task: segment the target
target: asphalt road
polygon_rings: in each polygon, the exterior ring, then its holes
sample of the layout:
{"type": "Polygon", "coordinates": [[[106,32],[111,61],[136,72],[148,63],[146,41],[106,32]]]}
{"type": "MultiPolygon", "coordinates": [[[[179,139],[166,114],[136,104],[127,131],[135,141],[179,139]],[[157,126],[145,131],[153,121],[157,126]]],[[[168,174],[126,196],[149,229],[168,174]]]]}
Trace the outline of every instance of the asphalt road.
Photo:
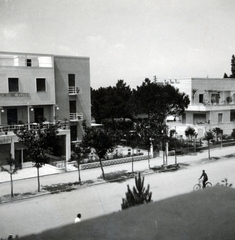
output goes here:
{"type": "MultiPolygon", "coordinates": [[[[43,196],[25,200],[0,205],[0,237],[6,237],[10,233],[21,236],[42,231],[48,229],[68,224],[73,223],[77,213],[81,212],[83,221],[87,219],[121,210],[121,203],[122,199],[125,195],[127,184],[134,187],[134,180],[131,179],[121,183],[107,183],[88,187],[69,192],[43,196]]],[[[207,160],[207,151],[196,156],[190,156],[179,158],[178,161],[183,162],[190,161],[190,165],[175,172],[159,173],[150,174],[145,176],[145,185],[150,184],[150,189],[153,194],[153,200],[156,201],[182,194],[191,192],[201,173],[204,168],[208,174],[210,182],[214,185],[227,177],[229,182],[235,184],[235,177],[234,173],[235,165],[235,158],[222,158],[212,161],[207,160]]],[[[54,181],[68,182],[77,180],[77,172],[61,174],[51,176],[43,177],[41,182],[42,184],[54,181]]],[[[37,189],[36,178],[18,181],[14,183],[16,190],[26,189],[27,192],[32,188],[37,189]]],[[[99,168],[82,172],[83,181],[87,177],[94,178],[102,173],[99,168]]],[[[216,156],[229,154],[233,152],[233,148],[225,148],[221,149],[213,150],[211,155],[216,156]]],[[[131,165],[129,162],[127,165],[123,164],[105,168],[106,173],[127,168],[131,169],[131,165]]],[[[135,163],[135,171],[144,166],[148,167],[146,160],[139,163],[135,163]]],[[[0,184],[1,194],[7,185],[9,194],[9,183],[0,184]]],[[[155,165],[153,159],[150,164],[155,165]]],[[[175,161],[172,156],[170,161],[175,161]]]]}

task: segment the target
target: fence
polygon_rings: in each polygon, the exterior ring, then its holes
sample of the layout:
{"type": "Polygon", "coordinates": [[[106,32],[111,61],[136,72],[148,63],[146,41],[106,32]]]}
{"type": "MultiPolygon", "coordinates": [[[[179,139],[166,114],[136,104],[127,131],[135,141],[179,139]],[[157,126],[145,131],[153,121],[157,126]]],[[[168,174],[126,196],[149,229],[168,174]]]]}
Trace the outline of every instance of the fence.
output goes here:
{"type": "MultiPolygon", "coordinates": [[[[125,157],[127,158],[123,158],[108,160],[103,160],[102,162],[102,166],[108,166],[120,164],[125,163],[131,162],[132,161],[132,157],[125,157]]],[[[82,164],[80,165],[80,169],[82,170],[96,168],[100,167],[100,162],[92,162],[94,163],[90,163],[82,164]]],[[[133,160],[136,161],[147,160],[148,158],[148,156],[144,155],[145,156],[137,156],[133,157],[133,160]]],[[[149,158],[152,158],[151,154],[149,157],[149,158]]]]}

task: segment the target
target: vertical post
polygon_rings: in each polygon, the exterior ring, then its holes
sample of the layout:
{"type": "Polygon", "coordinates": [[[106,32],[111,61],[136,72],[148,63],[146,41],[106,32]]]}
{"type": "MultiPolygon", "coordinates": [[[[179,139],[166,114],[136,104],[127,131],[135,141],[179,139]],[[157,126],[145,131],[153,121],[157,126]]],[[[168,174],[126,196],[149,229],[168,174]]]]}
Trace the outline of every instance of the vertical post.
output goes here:
{"type": "Polygon", "coordinates": [[[29,104],[28,102],[27,109],[28,123],[28,130],[30,130],[30,111],[29,104]]]}
{"type": "Polygon", "coordinates": [[[53,124],[55,124],[56,116],[56,106],[54,105],[52,106],[53,110],[52,108],[53,114],[53,124]]]}
{"type": "Polygon", "coordinates": [[[66,140],[66,148],[65,163],[65,169],[66,173],[68,171],[67,166],[67,162],[69,159],[71,155],[71,151],[70,138],[70,131],[68,131],[68,134],[67,132],[65,136],[66,140]]]}
{"type": "Polygon", "coordinates": [[[14,160],[15,156],[15,149],[13,137],[11,135],[11,148],[10,152],[11,150],[11,155],[14,160]]]}
{"type": "MultiPolygon", "coordinates": [[[[222,143],[223,137],[223,132],[221,132],[221,149],[223,147],[222,143]]],[[[222,129],[222,131],[223,131],[223,130],[222,129]]]]}
{"type": "Polygon", "coordinates": [[[166,165],[168,165],[168,142],[166,142],[166,147],[165,151],[166,157],[166,165]]]}
{"type": "Polygon", "coordinates": [[[23,153],[23,149],[21,149],[21,165],[23,168],[23,157],[24,157],[23,153]]]}
{"type": "Polygon", "coordinates": [[[177,165],[177,159],[176,152],[176,148],[175,150],[175,165],[177,165]]]}

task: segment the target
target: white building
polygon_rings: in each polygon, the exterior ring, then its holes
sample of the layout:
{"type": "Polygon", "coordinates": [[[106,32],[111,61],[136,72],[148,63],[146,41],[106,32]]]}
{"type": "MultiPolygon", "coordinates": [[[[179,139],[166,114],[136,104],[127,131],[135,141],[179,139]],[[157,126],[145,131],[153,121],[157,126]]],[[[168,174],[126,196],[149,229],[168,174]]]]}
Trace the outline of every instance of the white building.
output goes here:
{"type": "Polygon", "coordinates": [[[184,132],[187,126],[192,126],[198,133],[198,137],[202,137],[207,130],[217,127],[222,129],[224,134],[230,135],[235,127],[235,79],[229,78],[183,78],[177,79],[165,80],[165,83],[169,83],[180,91],[186,93],[189,97],[190,103],[183,116],[180,117],[179,121],[172,121],[167,123],[172,127],[176,129],[177,133],[184,136],[185,134],[184,132]]]}
{"type": "Polygon", "coordinates": [[[71,141],[77,141],[81,140],[82,134],[82,128],[81,123],[84,118],[89,126],[91,121],[90,98],[90,73],[89,58],[86,57],[60,56],[44,54],[0,52],[0,150],[1,154],[0,161],[1,165],[9,155],[10,152],[20,165],[24,162],[23,146],[19,145],[16,135],[12,132],[16,129],[23,126],[30,128],[36,127],[41,118],[47,124],[53,123],[57,121],[61,122],[61,129],[59,130],[56,155],[61,156],[65,156],[66,160],[69,160],[71,153],[71,141]]]}

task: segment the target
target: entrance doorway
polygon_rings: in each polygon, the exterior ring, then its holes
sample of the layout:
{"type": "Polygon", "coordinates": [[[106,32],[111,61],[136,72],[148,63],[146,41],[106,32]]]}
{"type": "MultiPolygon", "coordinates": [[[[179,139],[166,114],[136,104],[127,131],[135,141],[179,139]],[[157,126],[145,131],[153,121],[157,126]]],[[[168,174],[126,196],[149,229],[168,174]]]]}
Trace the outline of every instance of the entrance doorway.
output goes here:
{"type": "Polygon", "coordinates": [[[45,120],[44,117],[44,112],[43,108],[34,108],[34,114],[35,122],[37,123],[41,122],[45,120]]]}
{"type": "Polygon", "coordinates": [[[16,108],[10,108],[12,109],[7,109],[7,124],[9,125],[16,124],[18,123],[17,110],[16,108]]]}
{"type": "Polygon", "coordinates": [[[70,126],[71,140],[72,141],[76,141],[77,139],[77,126],[75,125],[71,126],[70,126]]]}

